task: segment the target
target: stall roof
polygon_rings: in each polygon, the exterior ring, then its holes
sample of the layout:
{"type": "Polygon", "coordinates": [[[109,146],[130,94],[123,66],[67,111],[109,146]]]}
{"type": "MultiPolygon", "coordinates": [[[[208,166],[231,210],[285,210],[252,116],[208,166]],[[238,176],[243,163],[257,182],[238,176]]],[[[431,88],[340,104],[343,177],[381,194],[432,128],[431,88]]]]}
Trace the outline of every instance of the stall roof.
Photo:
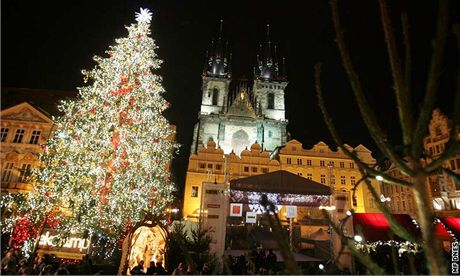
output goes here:
{"type": "Polygon", "coordinates": [[[274,193],[287,193],[292,194],[315,195],[331,195],[331,188],[306,178],[297,175],[283,170],[273,172],[244,178],[236,179],[230,181],[230,187],[232,190],[251,191],[274,193]]]}
{"type": "MultiPolygon", "coordinates": [[[[353,216],[353,225],[356,233],[360,233],[358,228],[361,228],[362,234],[367,241],[389,240],[391,231],[388,221],[382,213],[355,213],[353,216]]],[[[451,217],[439,218],[444,223],[436,223],[435,230],[437,237],[441,240],[451,240],[452,238],[448,230],[449,230],[458,238],[460,238],[460,218],[451,217]]],[[[416,236],[420,237],[421,233],[419,228],[416,227],[409,215],[405,214],[393,214],[396,220],[400,222],[403,226],[416,236]]],[[[392,239],[399,239],[401,238],[395,237],[392,239]]]]}
{"type": "MultiPolygon", "coordinates": [[[[401,239],[397,236],[391,237],[391,231],[389,223],[385,217],[383,213],[354,213],[353,216],[353,224],[356,234],[361,233],[364,239],[368,241],[388,240],[393,239],[401,239]]],[[[411,217],[406,214],[393,214],[394,218],[407,229],[415,235],[417,236],[420,235],[420,231],[413,222],[411,217]]]]}

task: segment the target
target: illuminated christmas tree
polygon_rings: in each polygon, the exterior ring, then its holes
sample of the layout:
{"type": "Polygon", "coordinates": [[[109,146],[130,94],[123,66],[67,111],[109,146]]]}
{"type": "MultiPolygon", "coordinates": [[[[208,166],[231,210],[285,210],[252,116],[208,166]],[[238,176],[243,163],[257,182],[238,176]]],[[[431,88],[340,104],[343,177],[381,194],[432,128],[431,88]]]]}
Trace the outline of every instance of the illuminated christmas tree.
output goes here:
{"type": "Polygon", "coordinates": [[[27,204],[31,209],[39,212],[43,218],[52,211],[60,210],[54,217],[60,217],[59,228],[63,230],[94,233],[102,230],[117,237],[128,225],[132,225],[144,219],[146,214],[152,214],[161,217],[167,205],[172,202],[174,187],[170,180],[169,166],[174,151],[179,146],[170,138],[175,134],[162,113],[169,105],[162,96],[164,90],[161,84],[161,77],[156,74],[161,63],[154,51],[157,47],[150,35],[151,12],[142,8],[140,13],[136,13],[136,22],[127,28],[129,33],[127,37],[116,40],[116,44],[107,51],[108,57],[95,57],[96,67],[90,71],[82,71],[88,85],[79,89],[79,99],[61,102],[60,109],[65,115],[56,119],[57,127],[53,137],[43,147],[44,153],[41,157],[41,168],[35,172],[33,178],[35,189],[30,193],[27,204]]]}

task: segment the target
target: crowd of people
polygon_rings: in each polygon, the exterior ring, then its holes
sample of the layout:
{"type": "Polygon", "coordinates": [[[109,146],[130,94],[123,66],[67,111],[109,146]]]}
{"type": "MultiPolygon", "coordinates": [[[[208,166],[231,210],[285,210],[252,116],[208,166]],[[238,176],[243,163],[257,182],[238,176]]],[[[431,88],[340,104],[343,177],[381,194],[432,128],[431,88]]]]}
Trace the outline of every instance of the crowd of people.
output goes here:
{"type": "Polygon", "coordinates": [[[23,256],[21,254],[20,250],[16,249],[9,249],[4,255],[1,261],[1,274],[4,275],[69,275],[70,273],[67,267],[64,263],[59,263],[55,261],[48,255],[38,255],[30,262],[23,256]]]}
{"type": "Polygon", "coordinates": [[[275,253],[270,248],[268,252],[262,248],[257,249],[253,249],[247,256],[243,254],[237,257],[235,257],[228,255],[226,260],[228,264],[228,268],[230,269],[232,274],[237,275],[251,275],[258,274],[262,275],[271,274],[276,274],[277,270],[277,257],[275,253]]]}

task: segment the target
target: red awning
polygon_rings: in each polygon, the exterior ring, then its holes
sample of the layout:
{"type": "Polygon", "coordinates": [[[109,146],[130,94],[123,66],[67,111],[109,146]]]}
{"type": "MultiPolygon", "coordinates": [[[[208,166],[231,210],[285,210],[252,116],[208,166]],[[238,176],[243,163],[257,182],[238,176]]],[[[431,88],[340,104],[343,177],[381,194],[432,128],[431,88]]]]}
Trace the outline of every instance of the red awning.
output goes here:
{"type": "Polygon", "coordinates": [[[441,218],[441,220],[445,225],[456,237],[456,238],[460,239],[460,218],[452,217],[444,217],[446,218],[441,218]]]}
{"type": "MultiPolygon", "coordinates": [[[[395,235],[394,235],[390,228],[390,226],[384,215],[381,213],[354,213],[353,216],[353,223],[355,234],[361,234],[366,241],[391,240],[389,239],[400,240],[402,239],[395,235]]],[[[407,229],[415,235],[417,236],[420,235],[420,231],[415,225],[412,221],[412,219],[409,215],[405,214],[393,214],[394,218],[407,229]]]]}
{"type": "Polygon", "coordinates": [[[448,240],[449,242],[452,238],[451,236],[447,231],[443,224],[438,222],[435,227],[435,232],[438,238],[442,241],[448,240]]]}

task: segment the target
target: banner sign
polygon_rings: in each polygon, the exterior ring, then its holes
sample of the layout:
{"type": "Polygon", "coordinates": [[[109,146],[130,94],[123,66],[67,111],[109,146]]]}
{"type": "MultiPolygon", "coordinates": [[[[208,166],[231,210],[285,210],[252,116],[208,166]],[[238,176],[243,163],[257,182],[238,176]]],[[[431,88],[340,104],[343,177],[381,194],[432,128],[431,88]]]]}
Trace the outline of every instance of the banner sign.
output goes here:
{"type": "Polygon", "coordinates": [[[256,223],[257,219],[257,214],[254,212],[246,212],[246,223],[256,223]]]}
{"type": "Polygon", "coordinates": [[[242,215],[243,208],[243,204],[239,203],[231,203],[230,206],[230,216],[232,216],[241,217],[242,215]]]}
{"type": "Polygon", "coordinates": [[[90,239],[86,238],[82,238],[81,234],[71,234],[66,240],[58,241],[59,234],[56,230],[52,229],[44,229],[43,233],[40,238],[39,245],[38,249],[42,249],[42,250],[62,252],[69,253],[75,253],[86,254],[90,246],[90,239]]]}
{"type": "Polygon", "coordinates": [[[254,192],[250,191],[230,190],[230,202],[248,204],[260,204],[260,201],[263,194],[267,195],[268,200],[274,204],[279,205],[306,206],[316,207],[321,206],[329,206],[330,202],[330,195],[310,195],[290,194],[268,193],[254,192]]]}

